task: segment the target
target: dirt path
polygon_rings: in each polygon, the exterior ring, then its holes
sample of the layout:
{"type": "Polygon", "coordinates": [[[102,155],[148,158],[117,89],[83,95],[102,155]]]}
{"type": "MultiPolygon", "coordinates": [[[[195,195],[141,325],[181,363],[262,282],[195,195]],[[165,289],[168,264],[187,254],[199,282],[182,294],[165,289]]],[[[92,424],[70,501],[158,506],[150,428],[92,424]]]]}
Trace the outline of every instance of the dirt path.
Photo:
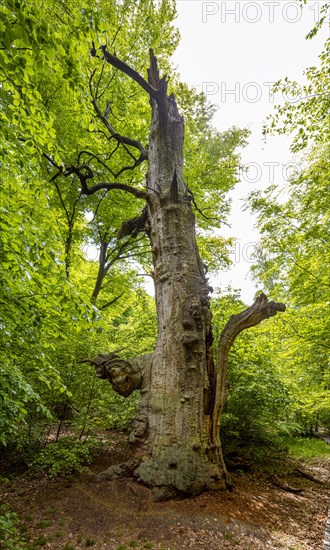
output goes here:
{"type": "MultiPolygon", "coordinates": [[[[324,483],[318,483],[288,474],[285,483],[304,489],[301,493],[295,494],[283,490],[273,485],[267,473],[257,470],[244,474],[233,474],[234,492],[210,492],[191,499],[156,503],[150,490],[130,479],[95,484],[86,475],[68,480],[51,481],[47,479],[18,478],[9,486],[1,486],[2,498],[22,519],[27,539],[31,539],[30,549],[50,548],[56,550],[82,550],[88,547],[98,550],[126,550],[130,548],[162,550],[181,550],[186,549],[215,550],[235,548],[245,550],[287,549],[294,550],[314,550],[322,548],[330,494],[327,484],[329,475],[329,461],[323,460],[308,466],[308,472],[324,483]]],[[[104,466],[126,454],[124,442],[119,453],[118,446],[99,458],[93,467],[95,472],[102,470],[104,466]]],[[[299,464],[306,472],[306,465],[299,464]]]]}
{"type": "Polygon", "coordinates": [[[327,522],[325,534],[324,539],[324,550],[330,550],[330,506],[329,508],[328,520],[327,522]]]}
{"type": "MultiPolygon", "coordinates": [[[[325,533],[324,538],[324,542],[323,549],[326,550],[330,550],[330,506],[329,504],[328,519],[326,525],[325,533]]],[[[324,434],[317,434],[317,437],[319,437],[325,441],[326,443],[330,444],[330,436],[329,432],[324,434]]]]}

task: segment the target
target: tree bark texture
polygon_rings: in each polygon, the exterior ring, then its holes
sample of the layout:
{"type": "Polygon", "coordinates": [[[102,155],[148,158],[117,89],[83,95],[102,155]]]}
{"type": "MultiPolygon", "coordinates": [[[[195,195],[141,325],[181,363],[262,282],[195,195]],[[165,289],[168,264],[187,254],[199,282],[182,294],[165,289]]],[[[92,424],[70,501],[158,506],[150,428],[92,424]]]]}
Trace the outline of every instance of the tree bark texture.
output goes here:
{"type": "Polygon", "coordinates": [[[152,120],[148,153],[149,167],[147,178],[148,210],[147,228],[152,248],[158,327],[158,340],[149,368],[148,391],[142,394],[141,413],[148,421],[146,433],[138,440],[144,457],[137,472],[140,479],[152,486],[171,487],[176,491],[191,495],[216,486],[225,486],[225,472],[223,463],[209,462],[208,455],[210,448],[210,419],[214,402],[215,374],[211,348],[212,334],[207,282],[195,240],[195,221],[191,206],[190,194],[183,180],[183,156],[184,122],[178,111],[175,98],[167,95],[167,81],[159,78],[156,59],[151,55],[151,66],[149,70],[149,84],[158,91],[157,100],[151,98],[152,120]]]}
{"type": "MultiPolygon", "coordinates": [[[[158,338],[153,355],[122,361],[111,356],[95,359],[98,375],[103,378],[108,378],[116,390],[123,395],[128,395],[135,389],[141,389],[140,409],[130,439],[135,452],[135,460],[122,469],[110,469],[108,478],[125,474],[132,468],[137,478],[167,495],[175,494],[192,495],[214,488],[224,488],[230,484],[222,455],[219,433],[219,421],[223,398],[226,361],[218,360],[220,372],[216,373],[211,347],[213,342],[209,301],[209,288],[195,239],[195,220],[191,204],[191,195],[183,179],[183,159],[184,121],[180,115],[173,95],[167,96],[167,79],[159,77],[156,59],[151,51],[148,82],[105,50],[104,58],[140,83],[143,88],[149,92],[152,110],[152,119],[148,152],[148,162],[145,226],[150,239],[153,257],[155,292],[158,323],[158,338]]],[[[220,344],[226,358],[234,338],[240,331],[230,325],[226,327],[226,335],[220,344]]]]}

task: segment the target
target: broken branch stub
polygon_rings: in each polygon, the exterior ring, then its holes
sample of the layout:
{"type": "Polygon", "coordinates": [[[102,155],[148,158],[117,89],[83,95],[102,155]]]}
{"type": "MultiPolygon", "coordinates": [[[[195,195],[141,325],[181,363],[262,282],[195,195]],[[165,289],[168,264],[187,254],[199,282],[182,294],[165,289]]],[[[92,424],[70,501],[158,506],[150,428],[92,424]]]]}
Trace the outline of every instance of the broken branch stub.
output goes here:
{"type": "Polygon", "coordinates": [[[108,380],[116,392],[125,397],[128,397],[135,390],[139,388],[140,392],[143,388],[144,375],[145,369],[149,363],[151,355],[144,355],[139,357],[123,360],[111,354],[109,355],[101,355],[90,361],[96,369],[96,373],[99,378],[108,380]]]}

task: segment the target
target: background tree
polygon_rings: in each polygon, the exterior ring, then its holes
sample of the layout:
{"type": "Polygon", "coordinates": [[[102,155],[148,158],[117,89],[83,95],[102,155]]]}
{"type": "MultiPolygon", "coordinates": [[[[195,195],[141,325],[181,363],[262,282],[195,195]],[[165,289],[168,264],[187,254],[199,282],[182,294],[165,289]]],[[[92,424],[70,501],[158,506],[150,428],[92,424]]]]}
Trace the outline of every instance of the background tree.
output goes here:
{"type": "MultiPolygon", "coordinates": [[[[3,209],[1,251],[4,269],[1,289],[3,341],[2,346],[3,367],[1,373],[3,385],[2,443],[42,441],[47,425],[58,418],[57,412],[64,402],[82,418],[85,394],[79,390],[82,377],[89,385],[91,369],[85,363],[80,366],[77,361],[104,349],[110,350],[122,347],[132,349],[133,341],[143,354],[152,338],[153,306],[139,287],[131,266],[127,265],[124,273],[116,273],[101,306],[124,294],[126,301],[101,316],[98,310],[89,303],[96,282],[97,265],[84,259],[82,247],[89,242],[91,232],[84,214],[94,206],[85,203],[75,187],[54,179],[50,184],[48,167],[51,161],[61,164],[63,150],[69,157],[76,152],[73,136],[82,148],[92,135],[89,129],[91,106],[87,93],[89,76],[87,72],[89,44],[95,35],[95,28],[101,32],[104,11],[114,24],[113,34],[129,49],[137,36],[138,24],[130,29],[130,43],[118,32],[124,25],[124,12],[131,9],[137,24],[142,12],[131,2],[102,4],[102,13],[96,9],[87,10],[78,4],[72,5],[7,1],[1,4],[1,85],[0,89],[2,146],[1,155],[2,173],[1,205],[3,209]],[[138,342],[126,328],[130,311],[130,321],[134,327],[134,311],[141,318],[141,307],[133,307],[137,293],[141,296],[151,333],[145,337],[138,331],[138,342]],[[117,333],[122,328],[127,340],[121,343],[117,333]],[[36,429],[35,439],[26,433],[36,429]],[[79,112],[77,119],[69,115],[79,112]]],[[[164,40],[168,48],[176,42],[175,31],[170,38],[165,29],[172,10],[168,2],[161,10],[164,40]]],[[[145,1],[143,9],[152,13],[153,5],[145,1]]],[[[104,425],[111,420],[111,410],[104,420],[104,425]]],[[[156,40],[159,32],[153,31],[156,40]]]]}
{"type": "MultiPolygon", "coordinates": [[[[276,105],[273,113],[267,118],[263,131],[264,135],[277,133],[282,134],[294,134],[291,149],[295,153],[313,145],[317,146],[329,143],[329,134],[330,122],[329,118],[330,106],[329,66],[330,38],[326,38],[322,53],[319,57],[320,61],[319,66],[308,67],[303,73],[306,83],[301,84],[286,77],[275,84],[273,90],[275,94],[281,91],[282,97],[287,98],[283,105],[276,105]]],[[[318,21],[307,35],[305,39],[312,40],[328,20],[330,7],[330,2],[325,2],[321,7],[318,21]]],[[[307,0],[299,0],[302,5],[306,4],[307,0]]]]}
{"type": "Polygon", "coordinates": [[[315,429],[318,417],[328,424],[329,398],[329,353],[330,345],[328,336],[329,316],[329,242],[328,189],[329,167],[328,152],[323,148],[312,153],[309,159],[309,164],[302,172],[291,179],[286,191],[289,195],[286,201],[278,201],[279,193],[272,187],[265,194],[255,193],[251,196],[251,205],[254,211],[258,213],[258,224],[262,234],[257,263],[253,269],[255,275],[277,299],[286,299],[290,307],[288,314],[281,324],[281,340],[283,345],[278,347],[277,353],[279,365],[282,365],[282,377],[292,400],[293,418],[307,431],[315,429]]]}
{"type": "MultiPolygon", "coordinates": [[[[292,151],[301,153],[300,170],[293,174],[285,187],[275,185],[267,189],[265,193],[255,192],[249,197],[252,210],[258,214],[258,226],[262,235],[256,263],[253,269],[254,274],[276,298],[286,300],[290,306],[288,316],[280,321],[278,338],[283,344],[277,347],[277,353],[280,376],[286,387],[291,401],[291,412],[289,416],[296,429],[309,432],[318,427],[319,422],[329,426],[329,341],[328,337],[329,315],[329,156],[329,103],[330,99],[329,40],[327,38],[318,66],[306,69],[307,84],[302,87],[286,78],[275,85],[275,90],[298,98],[293,102],[288,101],[282,106],[277,108],[265,128],[266,133],[293,133],[292,151]]],[[[330,5],[327,1],[322,8],[322,17],[308,35],[308,39],[312,39],[325,22],[330,5]]]]}

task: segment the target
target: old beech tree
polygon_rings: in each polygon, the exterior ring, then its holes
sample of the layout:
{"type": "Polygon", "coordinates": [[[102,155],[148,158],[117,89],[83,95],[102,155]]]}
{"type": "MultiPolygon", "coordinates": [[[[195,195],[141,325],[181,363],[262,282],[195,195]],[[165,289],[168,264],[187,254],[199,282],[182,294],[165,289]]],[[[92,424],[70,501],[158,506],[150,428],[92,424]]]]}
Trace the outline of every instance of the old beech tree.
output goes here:
{"type": "Polygon", "coordinates": [[[110,479],[123,475],[131,475],[156,489],[161,499],[177,494],[192,495],[213,488],[226,488],[230,483],[222,455],[219,431],[221,409],[225,399],[225,385],[227,358],[232,343],[240,332],[285,309],[284,305],[268,301],[264,295],[259,296],[253,306],[229,320],[218,342],[216,363],[213,358],[211,315],[209,303],[209,289],[195,239],[195,220],[192,208],[192,196],[183,179],[183,158],[184,122],[178,111],[175,97],[169,94],[166,77],[160,77],[155,56],[150,51],[150,66],[147,80],[103,46],[97,53],[93,46],[92,55],[97,55],[140,85],[150,97],[152,116],[148,148],[144,147],[139,141],[117,134],[109,121],[108,112],[102,113],[91,85],[92,102],[97,116],[104,124],[112,139],[138,153],[132,156],[135,165],[148,161],[145,191],[118,182],[91,184],[93,174],[88,166],[69,167],[65,175],[74,173],[79,177],[82,194],[90,195],[102,189],[125,191],[144,201],[145,205],[140,216],[123,224],[119,236],[145,230],[150,240],[153,262],[153,273],[158,323],[158,338],[154,352],[149,355],[124,360],[113,356],[100,356],[93,360],[98,376],[109,380],[115,390],[122,395],[129,396],[135,389],[141,392],[140,408],[131,433],[132,457],[125,463],[112,467],[99,475],[99,479],[110,479]]]}

